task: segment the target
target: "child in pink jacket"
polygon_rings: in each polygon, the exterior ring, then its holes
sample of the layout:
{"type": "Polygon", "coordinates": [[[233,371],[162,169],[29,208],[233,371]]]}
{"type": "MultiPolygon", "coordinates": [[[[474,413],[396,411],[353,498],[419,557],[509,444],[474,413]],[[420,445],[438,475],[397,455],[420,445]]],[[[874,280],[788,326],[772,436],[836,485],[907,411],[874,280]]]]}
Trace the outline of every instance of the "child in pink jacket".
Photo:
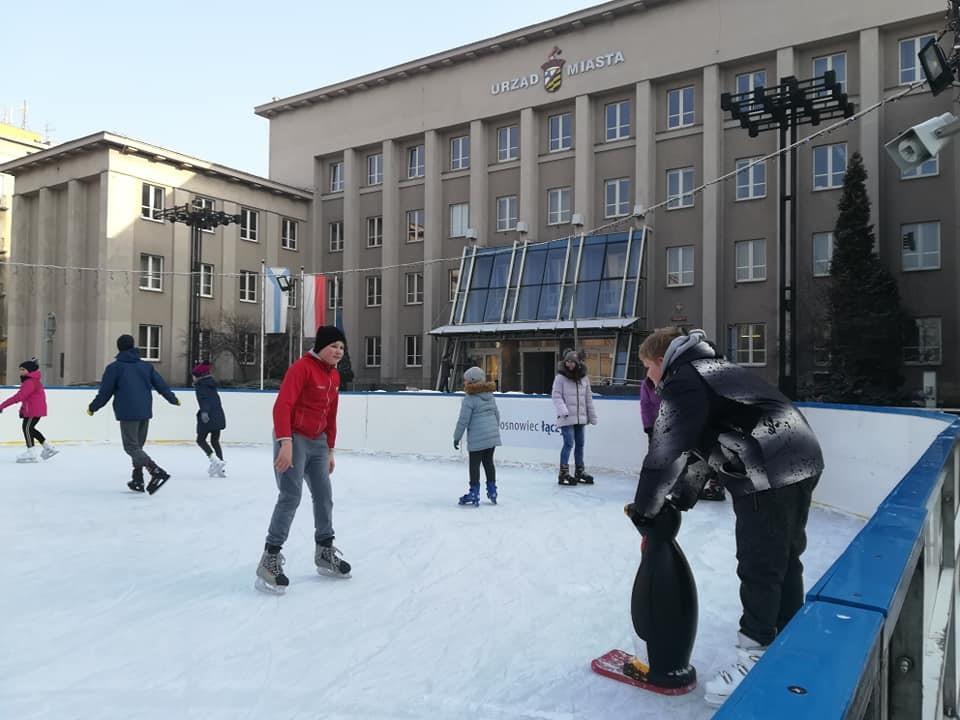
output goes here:
{"type": "Polygon", "coordinates": [[[42,444],[42,452],[39,456],[46,460],[59,452],[54,448],[36,428],[39,420],[47,415],[47,409],[45,393],[38,364],[35,358],[20,363],[21,387],[17,393],[0,404],[0,413],[7,407],[16,403],[21,403],[20,416],[22,420],[22,428],[27,450],[17,457],[17,462],[23,463],[39,461],[35,440],[42,444]]]}

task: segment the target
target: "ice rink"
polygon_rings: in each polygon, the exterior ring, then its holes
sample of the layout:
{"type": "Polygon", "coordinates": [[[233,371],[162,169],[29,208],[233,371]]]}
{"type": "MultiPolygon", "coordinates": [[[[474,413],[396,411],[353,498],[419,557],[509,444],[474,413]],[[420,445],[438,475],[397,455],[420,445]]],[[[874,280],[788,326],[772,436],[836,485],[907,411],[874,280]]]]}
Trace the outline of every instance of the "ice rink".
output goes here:
{"type": "MultiPolygon", "coordinates": [[[[188,445],[147,445],[148,451],[173,477],[154,497],[128,492],[129,460],[118,444],[63,445],[61,454],[36,466],[13,462],[23,447],[0,446],[0,530],[6,569],[1,601],[0,719],[198,719],[451,720],[564,720],[576,718],[709,718],[702,687],[718,667],[732,659],[739,612],[731,504],[702,503],[685,515],[679,539],[697,578],[700,601],[699,635],[693,658],[702,688],[675,699],[651,694],[591,673],[590,659],[613,647],[634,648],[628,603],[639,556],[639,536],[621,511],[635,490],[634,476],[598,473],[595,487],[560,488],[550,467],[498,464],[499,506],[457,507],[456,500],[466,489],[466,463],[340,452],[334,482],[336,542],[355,569],[349,581],[321,577],[314,572],[311,510],[306,492],[284,552],[291,588],[280,598],[254,591],[255,571],[276,494],[269,446],[225,447],[229,477],[211,480],[201,450],[188,445]]],[[[862,520],[816,507],[808,522],[807,586],[815,581],[860,529],[862,520]]]]}

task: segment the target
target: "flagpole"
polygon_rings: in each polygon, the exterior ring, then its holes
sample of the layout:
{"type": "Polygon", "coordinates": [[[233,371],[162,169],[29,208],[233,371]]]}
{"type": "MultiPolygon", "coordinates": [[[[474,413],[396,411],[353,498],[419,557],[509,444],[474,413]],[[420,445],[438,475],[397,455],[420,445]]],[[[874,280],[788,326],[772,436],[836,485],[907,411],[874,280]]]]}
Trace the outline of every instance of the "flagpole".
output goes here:
{"type": "Polygon", "coordinates": [[[264,375],[265,353],[265,319],[266,281],[265,260],[261,260],[261,287],[262,291],[261,300],[261,315],[260,338],[260,390],[264,390],[264,375]]]}
{"type": "MultiPolygon", "coordinates": [[[[305,316],[305,281],[304,266],[301,266],[300,271],[300,321],[299,356],[303,357],[304,336],[305,326],[304,328],[305,316]]],[[[314,305],[316,305],[316,299],[314,296],[314,305]]]]}

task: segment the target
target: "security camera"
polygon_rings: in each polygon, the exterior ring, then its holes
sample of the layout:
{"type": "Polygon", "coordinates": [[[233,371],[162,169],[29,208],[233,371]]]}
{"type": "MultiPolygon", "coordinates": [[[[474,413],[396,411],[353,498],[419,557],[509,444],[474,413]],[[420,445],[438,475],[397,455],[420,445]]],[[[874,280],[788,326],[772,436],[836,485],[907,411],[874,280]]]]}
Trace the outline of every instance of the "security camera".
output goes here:
{"type": "Polygon", "coordinates": [[[937,155],[948,142],[951,135],[960,132],[960,119],[950,113],[944,113],[916,125],[897,136],[885,145],[886,151],[902,171],[908,171],[916,168],[937,155]]]}

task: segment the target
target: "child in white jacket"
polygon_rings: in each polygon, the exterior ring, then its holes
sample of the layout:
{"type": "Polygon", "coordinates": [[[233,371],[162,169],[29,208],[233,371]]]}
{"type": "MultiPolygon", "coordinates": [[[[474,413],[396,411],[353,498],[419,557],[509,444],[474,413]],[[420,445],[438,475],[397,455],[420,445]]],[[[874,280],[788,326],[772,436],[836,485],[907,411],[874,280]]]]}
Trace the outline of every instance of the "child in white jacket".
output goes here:
{"type": "Polygon", "coordinates": [[[584,433],[586,424],[597,425],[597,420],[590,382],[583,359],[575,350],[567,350],[564,354],[552,387],[552,397],[557,414],[557,421],[563,436],[563,446],[561,450],[558,483],[561,485],[594,484],[593,476],[585,472],[584,459],[584,433]],[[574,451],[575,475],[569,475],[569,456],[572,449],[574,451]]]}

